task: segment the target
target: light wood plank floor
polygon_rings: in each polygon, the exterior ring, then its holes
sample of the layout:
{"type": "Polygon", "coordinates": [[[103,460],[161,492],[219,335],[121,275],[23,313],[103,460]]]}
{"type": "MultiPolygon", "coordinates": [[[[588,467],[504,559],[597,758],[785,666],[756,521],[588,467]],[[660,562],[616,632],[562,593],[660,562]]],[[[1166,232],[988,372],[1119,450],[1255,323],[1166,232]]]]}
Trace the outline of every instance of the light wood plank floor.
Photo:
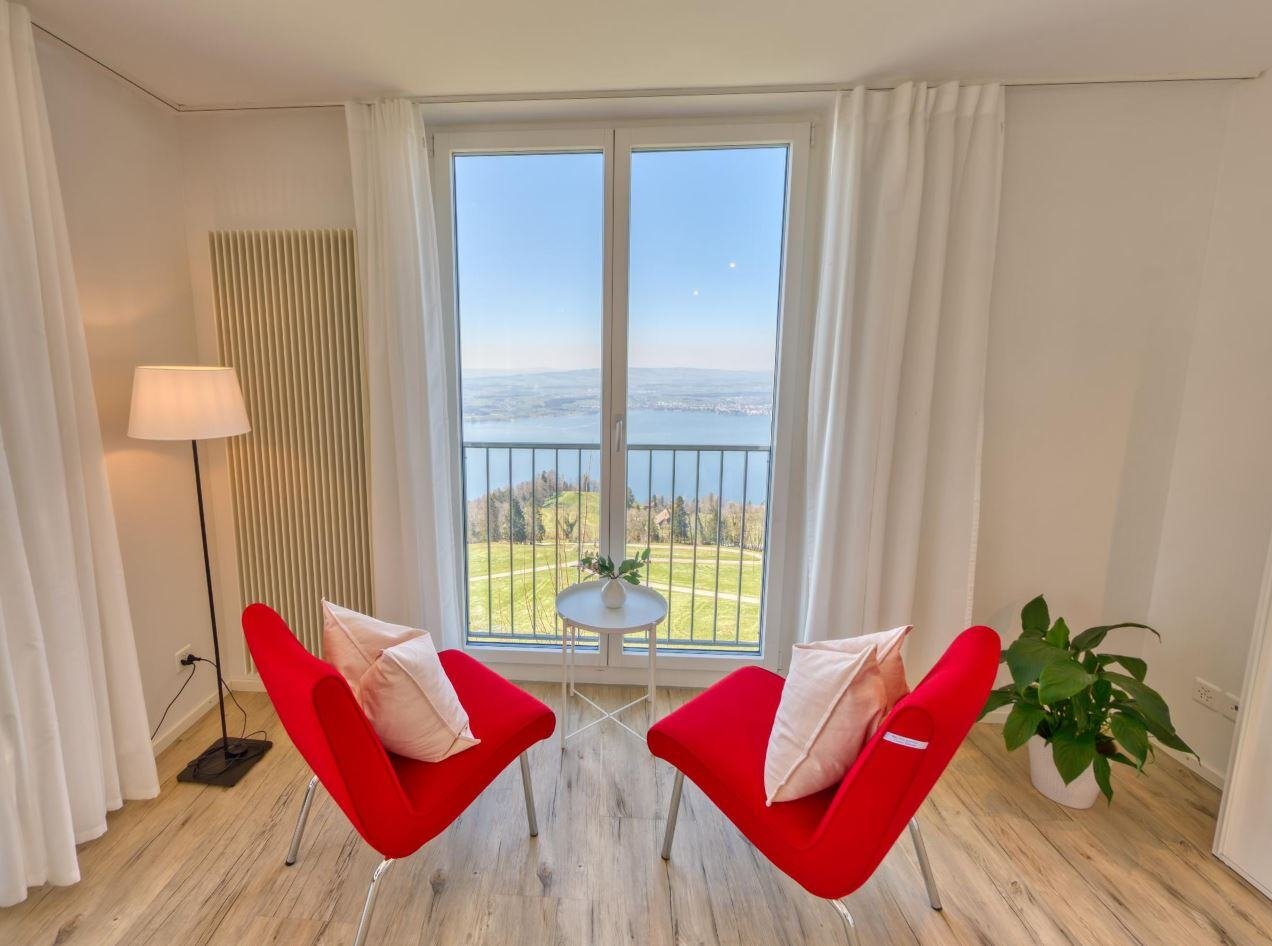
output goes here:
{"type": "MultiPolygon", "coordinates": [[[[563,758],[554,739],[531,750],[541,836],[528,839],[517,766],[511,766],[452,828],[386,876],[370,939],[378,944],[839,944],[844,936],[835,912],[774,870],[688,782],[672,861],[665,865],[657,855],[673,775],[637,739],[606,723],[573,741],[563,758]]],[[[929,850],[946,905],[942,913],[929,910],[913,852],[904,835],[872,880],[848,900],[868,943],[1254,944],[1272,940],[1272,905],[1209,854],[1219,793],[1174,761],[1162,758],[1147,777],[1121,776],[1115,805],[1075,814],[1046,801],[1029,788],[1024,753],[1007,755],[993,726],[977,726],[922,811],[929,850]]],[[[35,889],[26,903],[0,912],[0,943],[195,946],[199,944],[344,944],[351,941],[371,870],[379,859],[352,831],[332,801],[319,791],[297,866],[282,863],[308,773],[261,694],[240,694],[253,728],[265,728],[277,747],[236,789],[176,784],[175,773],[216,734],[212,713],[160,758],[161,796],[112,814],[107,835],[81,848],[82,883],[72,887],[35,889]]],[[[637,697],[636,689],[589,687],[587,693],[607,705],[637,697]]],[[[662,690],[659,714],[684,701],[691,691],[662,690]]],[[[532,683],[535,694],[555,706],[558,688],[532,683]]],[[[628,711],[634,725],[643,722],[643,708],[628,711]]]]}

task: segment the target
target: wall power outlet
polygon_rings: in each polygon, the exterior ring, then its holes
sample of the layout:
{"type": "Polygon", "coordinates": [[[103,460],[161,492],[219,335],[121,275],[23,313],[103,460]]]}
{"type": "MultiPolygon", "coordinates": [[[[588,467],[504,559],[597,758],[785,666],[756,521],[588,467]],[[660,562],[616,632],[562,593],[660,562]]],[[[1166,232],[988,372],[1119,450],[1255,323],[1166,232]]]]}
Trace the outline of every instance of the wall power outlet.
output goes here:
{"type": "Polygon", "coordinates": [[[188,665],[182,662],[193,653],[191,645],[185,645],[175,653],[174,664],[176,672],[180,674],[185,674],[188,670],[188,665]]]}
{"type": "Polygon", "coordinates": [[[1221,693],[1220,688],[1200,678],[1196,678],[1194,682],[1193,697],[1195,701],[1211,710],[1219,711],[1221,702],[1221,693]]]}

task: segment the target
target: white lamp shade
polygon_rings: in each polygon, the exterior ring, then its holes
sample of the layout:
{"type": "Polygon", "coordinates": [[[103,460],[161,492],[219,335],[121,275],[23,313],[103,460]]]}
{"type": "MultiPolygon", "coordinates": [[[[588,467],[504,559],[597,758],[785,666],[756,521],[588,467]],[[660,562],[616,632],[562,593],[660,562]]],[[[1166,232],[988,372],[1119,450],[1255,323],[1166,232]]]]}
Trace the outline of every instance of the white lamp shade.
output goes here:
{"type": "Polygon", "coordinates": [[[128,434],[132,438],[155,440],[193,440],[223,438],[247,432],[251,429],[235,370],[229,367],[187,366],[140,366],[135,369],[128,434]]]}

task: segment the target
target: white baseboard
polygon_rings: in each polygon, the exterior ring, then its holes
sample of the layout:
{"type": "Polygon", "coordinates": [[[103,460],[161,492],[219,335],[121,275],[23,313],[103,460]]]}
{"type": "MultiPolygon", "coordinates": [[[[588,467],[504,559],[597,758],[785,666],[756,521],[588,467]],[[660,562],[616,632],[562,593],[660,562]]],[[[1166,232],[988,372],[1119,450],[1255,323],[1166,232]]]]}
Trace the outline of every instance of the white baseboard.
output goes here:
{"type": "Polygon", "coordinates": [[[1165,753],[1178,761],[1187,768],[1197,774],[1210,784],[1222,790],[1226,780],[1225,774],[1207,763],[1192,756],[1154,743],[1154,748],[1165,753]]]}
{"type": "Polygon", "coordinates": [[[176,742],[182,734],[198,721],[216,702],[215,694],[210,694],[197,703],[181,717],[170,724],[167,729],[160,733],[152,740],[152,750],[156,757],[162,752],[176,742]]]}
{"type": "MultiPolygon", "coordinates": [[[[1190,755],[1173,750],[1154,742],[1154,748],[1167,754],[1201,777],[1213,786],[1222,789],[1225,783],[1225,774],[1204,762],[1197,759],[1190,755]]],[[[986,715],[982,722],[1002,725],[1010,711],[1009,707],[1003,706],[986,715]]]]}

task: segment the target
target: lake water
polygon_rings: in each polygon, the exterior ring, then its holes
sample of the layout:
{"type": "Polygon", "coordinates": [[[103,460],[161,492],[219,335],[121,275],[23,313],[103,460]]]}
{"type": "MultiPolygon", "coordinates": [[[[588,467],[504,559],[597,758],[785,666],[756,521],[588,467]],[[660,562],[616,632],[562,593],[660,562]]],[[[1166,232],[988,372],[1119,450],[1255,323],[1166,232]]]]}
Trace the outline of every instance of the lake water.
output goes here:
{"type": "MultiPolygon", "coordinates": [[[[639,445],[704,447],[701,452],[676,450],[674,466],[674,494],[691,499],[695,495],[719,494],[727,501],[737,501],[745,490],[749,503],[766,501],[768,474],[768,447],[771,437],[771,416],[755,414],[724,414],[707,411],[659,410],[633,410],[628,415],[627,443],[639,445]],[[717,449],[733,445],[759,448],[749,452],[717,449]]],[[[555,449],[466,448],[466,498],[474,499],[486,494],[486,467],[489,462],[491,487],[497,489],[524,482],[543,471],[551,472],[559,459],[559,476],[575,484],[581,472],[598,483],[600,476],[598,443],[601,439],[597,414],[548,416],[514,421],[464,422],[464,442],[570,445],[555,449]]],[[[639,503],[647,500],[652,482],[654,495],[673,495],[672,450],[634,450],[629,451],[628,485],[639,503]]]]}

